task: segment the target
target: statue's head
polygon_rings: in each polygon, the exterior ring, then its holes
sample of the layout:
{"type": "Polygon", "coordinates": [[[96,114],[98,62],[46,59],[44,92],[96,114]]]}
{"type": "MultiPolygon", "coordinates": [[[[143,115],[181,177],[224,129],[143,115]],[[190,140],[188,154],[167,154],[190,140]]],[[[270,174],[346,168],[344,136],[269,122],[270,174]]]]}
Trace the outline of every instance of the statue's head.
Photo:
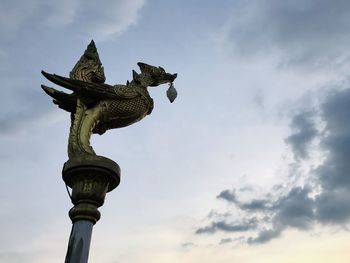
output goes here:
{"type": "Polygon", "coordinates": [[[171,83],[176,79],[177,75],[176,73],[174,74],[167,73],[162,67],[157,67],[140,62],[136,64],[138,64],[139,68],[140,66],[141,74],[139,74],[134,71],[133,72],[133,78],[135,82],[140,84],[145,87],[150,86],[154,87],[163,84],[167,83],[171,83]]]}

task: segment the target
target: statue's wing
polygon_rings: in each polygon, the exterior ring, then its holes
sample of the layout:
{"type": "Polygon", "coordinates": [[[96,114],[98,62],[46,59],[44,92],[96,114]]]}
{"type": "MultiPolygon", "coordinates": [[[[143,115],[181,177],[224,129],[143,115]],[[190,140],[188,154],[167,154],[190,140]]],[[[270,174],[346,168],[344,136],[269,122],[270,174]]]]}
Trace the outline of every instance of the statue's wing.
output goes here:
{"type": "Polygon", "coordinates": [[[54,74],[50,74],[46,72],[42,71],[42,73],[47,79],[56,84],[65,88],[69,89],[82,96],[96,100],[107,99],[132,99],[139,96],[141,95],[135,90],[131,88],[126,86],[120,85],[113,86],[101,83],[93,83],[76,80],[64,77],[54,74]]]}
{"type": "Polygon", "coordinates": [[[58,107],[65,110],[69,112],[73,112],[75,111],[77,95],[73,93],[74,94],[67,94],[61,91],[59,91],[53,88],[43,85],[41,85],[42,89],[50,96],[55,100],[53,100],[54,104],[58,105],[58,107]]]}

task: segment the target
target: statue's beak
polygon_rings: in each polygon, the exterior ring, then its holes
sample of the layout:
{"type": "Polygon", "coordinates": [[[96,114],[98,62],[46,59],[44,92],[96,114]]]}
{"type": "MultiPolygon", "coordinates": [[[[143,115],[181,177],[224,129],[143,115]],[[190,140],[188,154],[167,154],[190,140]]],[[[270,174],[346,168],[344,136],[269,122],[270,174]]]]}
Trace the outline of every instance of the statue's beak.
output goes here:
{"type": "Polygon", "coordinates": [[[173,74],[169,74],[170,83],[171,82],[172,82],[176,79],[177,75],[177,73],[173,74]]]}
{"type": "Polygon", "coordinates": [[[177,73],[173,74],[167,73],[164,75],[160,77],[162,78],[158,79],[155,79],[154,83],[152,83],[148,86],[153,87],[163,84],[168,83],[173,83],[177,76],[177,73]]]}

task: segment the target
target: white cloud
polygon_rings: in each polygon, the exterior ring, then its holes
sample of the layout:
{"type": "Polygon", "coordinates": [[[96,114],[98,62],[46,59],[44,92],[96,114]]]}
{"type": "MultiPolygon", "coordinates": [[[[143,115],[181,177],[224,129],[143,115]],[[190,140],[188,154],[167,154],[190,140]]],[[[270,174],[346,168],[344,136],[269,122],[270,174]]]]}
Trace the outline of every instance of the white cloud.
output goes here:
{"type": "Polygon", "coordinates": [[[67,26],[72,23],[75,18],[77,12],[80,7],[83,3],[79,0],[63,0],[59,1],[52,1],[47,3],[47,7],[50,11],[48,12],[49,14],[46,20],[48,26],[52,28],[61,28],[67,26]]]}
{"type": "Polygon", "coordinates": [[[73,1],[65,0],[63,1],[50,3],[47,7],[51,12],[47,19],[47,25],[51,28],[58,28],[69,27],[79,33],[90,34],[96,39],[104,39],[113,36],[117,36],[121,34],[131,26],[137,22],[139,10],[144,6],[146,0],[107,0],[102,2],[94,1],[85,1],[75,0],[73,1]]]}
{"type": "Polygon", "coordinates": [[[32,26],[42,26],[47,29],[53,30],[64,29],[73,30],[75,34],[91,35],[95,38],[104,39],[113,36],[118,36],[127,30],[131,26],[137,22],[139,10],[145,5],[145,0],[107,0],[102,2],[87,0],[88,1],[74,0],[52,1],[50,2],[39,0],[25,2],[17,0],[0,3],[0,31],[7,36],[15,35],[17,31],[27,26],[26,21],[30,21],[32,26]]]}
{"type": "Polygon", "coordinates": [[[105,1],[103,5],[98,2],[92,1],[89,3],[85,3],[86,7],[85,9],[88,14],[91,12],[90,17],[83,17],[83,14],[81,12],[82,20],[86,20],[86,26],[91,28],[92,33],[97,36],[101,38],[105,38],[114,35],[119,35],[125,31],[128,28],[136,23],[138,18],[138,14],[139,10],[144,6],[145,0],[133,0],[135,1],[121,0],[117,1],[113,0],[105,1]]]}

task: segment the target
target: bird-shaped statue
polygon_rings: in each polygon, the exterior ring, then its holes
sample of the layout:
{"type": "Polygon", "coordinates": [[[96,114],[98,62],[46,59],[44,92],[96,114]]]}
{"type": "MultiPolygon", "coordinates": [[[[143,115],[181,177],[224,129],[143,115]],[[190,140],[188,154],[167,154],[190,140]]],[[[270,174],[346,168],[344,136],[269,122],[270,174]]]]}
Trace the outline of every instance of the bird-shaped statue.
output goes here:
{"type": "Polygon", "coordinates": [[[53,88],[42,85],[43,90],[54,99],[53,102],[63,109],[71,113],[71,125],[68,146],[68,155],[70,159],[79,156],[96,155],[90,144],[90,137],[92,133],[102,134],[109,129],[125,127],[139,121],[152,112],[153,108],[153,101],[149,94],[147,87],[152,87],[167,83],[170,83],[172,97],[168,97],[171,102],[176,98],[176,90],[174,95],[173,82],[178,75],[168,73],[161,67],[152,66],[141,62],[137,63],[141,70],[140,74],[133,70],[133,81],[127,81],[126,85],[110,85],[104,84],[105,78],[104,71],[98,55],[97,50],[93,41],[91,41],[83,55],[70,73],[70,78],[63,77],[55,74],[50,74],[42,71],[42,73],[47,79],[56,84],[73,91],[73,93],[69,94],[59,91],[53,88]]]}

